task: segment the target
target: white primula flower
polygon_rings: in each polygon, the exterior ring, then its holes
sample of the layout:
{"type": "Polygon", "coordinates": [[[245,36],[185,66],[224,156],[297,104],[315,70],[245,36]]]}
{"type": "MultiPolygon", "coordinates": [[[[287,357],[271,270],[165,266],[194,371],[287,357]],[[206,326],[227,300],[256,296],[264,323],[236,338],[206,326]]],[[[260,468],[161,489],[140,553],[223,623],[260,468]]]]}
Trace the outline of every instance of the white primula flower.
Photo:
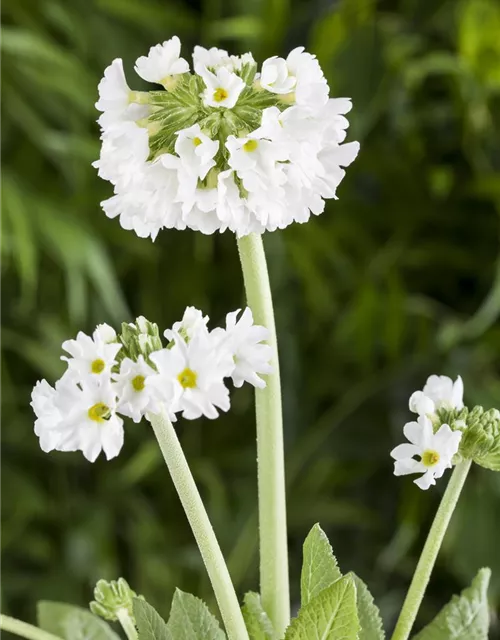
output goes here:
{"type": "Polygon", "coordinates": [[[233,70],[233,64],[227,51],[214,47],[207,49],[201,46],[195,46],[193,53],[193,61],[194,67],[200,66],[205,67],[210,70],[215,70],[221,67],[225,67],[231,71],[233,70]]]}
{"type": "Polygon", "coordinates": [[[264,388],[267,383],[257,374],[268,374],[272,372],[270,362],[272,355],[272,348],[263,342],[270,336],[267,327],[253,324],[253,317],[251,309],[247,307],[239,318],[240,310],[228,314],[226,318],[226,330],[215,330],[214,333],[219,336],[233,357],[235,367],[231,375],[235,386],[240,387],[247,382],[258,388],[264,388]]]}
{"type": "Polygon", "coordinates": [[[398,476],[422,472],[423,476],[414,481],[420,488],[425,490],[435,483],[435,479],[441,477],[446,469],[452,467],[452,460],[458,449],[462,435],[461,431],[452,431],[449,425],[443,424],[435,434],[431,420],[426,416],[420,416],[417,422],[408,422],[404,428],[404,433],[409,442],[398,446],[390,452],[395,461],[394,474],[398,476]],[[419,460],[414,460],[415,456],[419,456],[419,460]]]}
{"type": "Polygon", "coordinates": [[[174,323],[172,330],[168,330],[163,333],[168,340],[173,340],[176,333],[179,334],[188,342],[200,331],[206,331],[206,329],[209,318],[208,316],[203,316],[203,312],[192,306],[188,306],[185,310],[182,320],[174,323]]]}
{"type": "Polygon", "coordinates": [[[264,61],[260,77],[260,83],[263,88],[273,93],[280,94],[286,94],[292,91],[296,84],[296,78],[289,73],[287,61],[276,56],[274,56],[264,61]]]}
{"type": "Polygon", "coordinates": [[[414,392],[410,398],[409,407],[411,411],[420,415],[430,415],[434,414],[441,409],[451,410],[453,409],[460,410],[464,407],[463,398],[463,381],[459,375],[454,383],[450,377],[433,375],[428,378],[423,390],[414,392]]]}
{"type": "Polygon", "coordinates": [[[205,178],[209,170],[216,164],[214,158],[219,148],[219,141],[211,139],[201,131],[199,124],[196,124],[191,127],[182,130],[177,133],[177,139],[175,145],[175,150],[186,170],[194,175],[201,180],[205,178]]]}
{"type": "Polygon", "coordinates": [[[203,94],[203,101],[206,106],[217,107],[222,107],[230,109],[235,106],[241,93],[245,87],[245,83],[241,78],[224,67],[217,68],[214,74],[205,67],[201,65],[197,65],[196,71],[204,80],[206,88],[203,94]]]}
{"type": "Polygon", "coordinates": [[[185,73],[189,71],[189,65],[187,61],[180,57],[181,44],[178,37],[174,36],[169,40],[150,48],[148,55],[139,57],[136,62],[135,71],[140,77],[149,82],[163,84],[169,76],[185,73]]]}
{"type": "Polygon", "coordinates": [[[182,411],[185,419],[196,419],[203,415],[213,420],[219,416],[217,409],[226,411],[230,408],[229,392],[224,383],[224,378],[229,376],[235,367],[229,351],[221,349],[219,345],[207,331],[199,330],[188,343],[178,334],[174,334],[174,343],[167,348],[150,354],[150,358],[158,370],[158,374],[148,379],[148,384],[152,384],[161,391],[173,384],[175,400],[169,407],[175,412],[182,411]]]}
{"type": "Polygon", "coordinates": [[[124,72],[122,60],[118,58],[113,61],[104,71],[104,75],[98,86],[99,98],[95,105],[96,109],[103,112],[98,121],[101,126],[105,128],[121,121],[142,119],[149,114],[149,107],[146,105],[140,105],[132,102],[132,93],[127,83],[124,72]]]}
{"type": "Polygon", "coordinates": [[[156,374],[154,369],[146,363],[143,356],[139,355],[136,362],[127,357],[122,360],[119,373],[113,374],[114,385],[118,398],[117,411],[123,415],[132,418],[134,422],[138,423],[148,412],[153,413],[159,413],[161,409],[162,399],[157,389],[147,384],[148,377],[156,374]]]}
{"type": "Polygon", "coordinates": [[[121,344],[114,342],[108,342],[110,335],[108,326],[104,331],[101,324],[94,332],[92,338],[82,332],[79,332],[76,339],[63,342],[62,347],[71,357],[62,356],[61,359],[68,362],[68,369],[70,373],[77,374],[79,378],[90,376],[100,377],[109,375],[112,367],[116,364],[116,355],[121,348],[121,344]]]}
{"type": "Polygon", "coordinates": [[[36,416],[34,431],[39,438],[40,447],[45,452],[49,452],[57,448],[63,439],[63,434],[60,428],[64,425],[65,417],[61,412],[57,402],[58,394],[63,393],[68,384],[75,384],[70,382],[68,376],[63,376],[56,384],[54,389],[46,380],[38,381],[33,389],[31,397],[31,405],[36,416]]]}

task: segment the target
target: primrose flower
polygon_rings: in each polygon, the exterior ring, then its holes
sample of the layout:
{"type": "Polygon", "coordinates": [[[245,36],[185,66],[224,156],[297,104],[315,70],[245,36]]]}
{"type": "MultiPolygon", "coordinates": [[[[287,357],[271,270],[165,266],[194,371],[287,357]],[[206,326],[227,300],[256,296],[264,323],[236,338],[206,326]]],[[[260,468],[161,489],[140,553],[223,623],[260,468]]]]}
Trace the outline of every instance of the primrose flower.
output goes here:
{"type": "Polygon", "coordinates": [[[446,469],[452,467],[452,461],[454,456],[458,451],[462,435],[462,431],[452,431],[449,425],[443,423],[435,434],[431,420],[426,416],[420,416],[417,422],[408,422],[404,428],[404,434],[409,442],[398,446],[391,451],[391,456],[395,459],[394,472],[396,476],[421,473],[421,477],[414,481],[421,489],[425,490],[436,483],[436,479],[441,477],[446,469]]]}
{"type": "Polygon", "coordinates": [[[349,123],[345,115],[352,107],[348,98],[330,98],[328,85],[316,57],[298,46],[285,58],[272,57],[264,61],[260,74],[251,53],[235,56],[222,49],[195,47],[193,54],[193,71],[181,56],[179,38],[174,38],[150,48],[149,55],[138,58],[135,68],[140,77],[165,87],[147,92],[132,91],[126,81],[121,60],[117,59],[105,70],[96,107],[103,112],[99,119],[102,143],[100,157],[94,164],[100,177],[112,183],[115,193],[100,204],[108,217],[118,219],[122,227],[154,240],[161,229],[192,229],[207,234],[229,230],[240,236],[285,228],[293,222],[302,223],[323,212],[326,199],[336,198],[338,187],[359,149],[358,142],[344,143],[349,123]]]}
{"type": "Polygon", "coordinates": [[[67,361],[70,372],[74,372],[80,376],[90,375],[95,376],[104,376],[109,375],[113,366],[116,362],[116,357],[122,346],[116,340],[116,335],[109,325],[101,325],[94,332],[92,338],[80,331],[75,340],[68,340],[63,343],[62,347],[71,357],[62,356],[61,359],[67,361]]]}
{"type": "Polygon", "coordinates": [[[161,404],[162,398],[156,389],[147,383],[148,379],[156,374],[155,370],[145,362],[144,355],[140,354],[135,362],[131,359],[126,357],[121,361],[119,373],[113,374],[114,387],[119,399],[117,410],[123,415],[132,418],[134,422],[138,423],[147,413],[159,413],[161,410],[161,404]]]}
{"type": "Polygon", "coordinates": [[[464,407],[463,398],[464,389],[462,380],[459,375],[454,383],[451,378],[444,376],[431,375],[428,379],[422,391],[415,391],[410,398],[409,405],[411,411],[420,415],[432,415],[441,409],[451,410],[453,409],[460,410],[464,407]]]}

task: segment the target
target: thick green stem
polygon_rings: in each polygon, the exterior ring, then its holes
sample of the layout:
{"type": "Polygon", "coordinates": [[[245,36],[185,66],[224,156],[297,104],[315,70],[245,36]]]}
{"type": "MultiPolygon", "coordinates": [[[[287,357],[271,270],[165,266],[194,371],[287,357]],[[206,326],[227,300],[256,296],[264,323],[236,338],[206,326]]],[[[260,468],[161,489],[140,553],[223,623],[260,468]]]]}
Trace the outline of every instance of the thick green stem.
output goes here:
{"type": "Polygon", "coordinates": [[[260,553],[260,587],[263,606],[273,623],[277,636],[281,638],[290,621],[290,607],[288,563],[283,428],[280,379],[277,340],[272,299],[265,255],[261,235],[250,234],[238,240],[238,245],[248,303],[253,313],[255,323],[265,326],[269,331],[269,343],[273,351],[272,361],[273,373],[266,377],[266,388],[256,390],[256,411],[259,511],[260,553]]]}
{"type": "Polygon", "coordinates": [[[191,527],[209,575],[225,626],[229,640],[248,640],[248,635],[235,591],[225,562],[217,540],[174,428],[165,413],[158,415],[148,415],[159,445],[191,527]]]}
{"type": "Polygon", "coordinates": [[[471,465],[471,461],[467,460],[462,462],[455,467],[431,527],[405,600],[393,635],[391,640],[407,640],[410,634],[431,575],[438,553],[471,465]]]}
{"type": "Polygon", "coordinates": [[[3,614],[0,617],[0,629],[12,633],[28,640],[61,640],[61,638],[27,623],[3,614]]]}
{"type": "Polygon", "coordinates": [[[131,617],[126,609],[119,609],[116,614],[119,621],[126,635],[128,640],[138,640],[138,633],[134,623],[131,617]]]}

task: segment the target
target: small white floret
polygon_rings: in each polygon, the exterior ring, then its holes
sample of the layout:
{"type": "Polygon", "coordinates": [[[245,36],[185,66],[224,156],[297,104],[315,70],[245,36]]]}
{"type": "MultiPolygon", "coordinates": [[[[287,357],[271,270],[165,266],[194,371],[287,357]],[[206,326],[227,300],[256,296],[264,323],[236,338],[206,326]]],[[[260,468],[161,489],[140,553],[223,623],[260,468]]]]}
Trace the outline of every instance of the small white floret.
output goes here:
{"type": "Polygon", "coordinates": [[[148,55],[139,57],[136,62],[135,71],[140,77],[149,82],[163,84],[170,76],[185,73],[189,71],[189,65],[187,61],[180,57],[181,44],[178,37],[174,35],[171,39],[150,48],[148,55]]]}

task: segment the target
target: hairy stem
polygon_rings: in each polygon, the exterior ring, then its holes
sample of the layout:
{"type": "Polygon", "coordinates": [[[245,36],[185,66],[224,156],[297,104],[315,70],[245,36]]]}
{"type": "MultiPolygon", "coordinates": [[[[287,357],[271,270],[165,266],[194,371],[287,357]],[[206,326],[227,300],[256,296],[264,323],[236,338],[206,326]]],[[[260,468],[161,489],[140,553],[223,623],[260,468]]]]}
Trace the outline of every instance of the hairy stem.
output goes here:
{"type": "Polygon", "coordinates": [[[260,553],[260,587],[263,606],[273,623],[277,636],[281,638],[290,621],[290,608],[288,562],[283,430],[280,379],[277,340],[270,284],[262,239],[261,235],[251,234],[237,240],[248,303],[253,313],[254,321],[269,329],[269,343],[273,351],[272,365],[274,372],[266,377],[266,388],[256,390],[256,407],[260,553]]]}
{"type": "Polygon", "coordinates": [[[162,413],[158,415],[148,415],[159,445],[191,527],[209,575],[229,639],[234,640],[248,640],[248,635],[235,591],[224,559],[214,532],[190,470],[174,428],[166,414],[162,413]]]}
{"type": "Polygon", "coordinates": [[[0,629],[4,630],[19,636],[28,640],[61,640],[61,638],[27,623],[3,614],[0,617],[0,629]]]}
{"type": "Polygon", "coordinates": [[[457,465],[454,469],[430,530],[416,569],[391,640],[407,640],[411,631],[426,590],[435,562],[447,529],[471,465],[471,460],[466,460],[457,465]]]}
{"type": "Polygon", "coordinates": [[[123,608],[118,610],[116,614],[119,622],[123,629],[128,640],[138,640],[138,633],[133,621],[128,612],[127,609],[123,608]]]}

